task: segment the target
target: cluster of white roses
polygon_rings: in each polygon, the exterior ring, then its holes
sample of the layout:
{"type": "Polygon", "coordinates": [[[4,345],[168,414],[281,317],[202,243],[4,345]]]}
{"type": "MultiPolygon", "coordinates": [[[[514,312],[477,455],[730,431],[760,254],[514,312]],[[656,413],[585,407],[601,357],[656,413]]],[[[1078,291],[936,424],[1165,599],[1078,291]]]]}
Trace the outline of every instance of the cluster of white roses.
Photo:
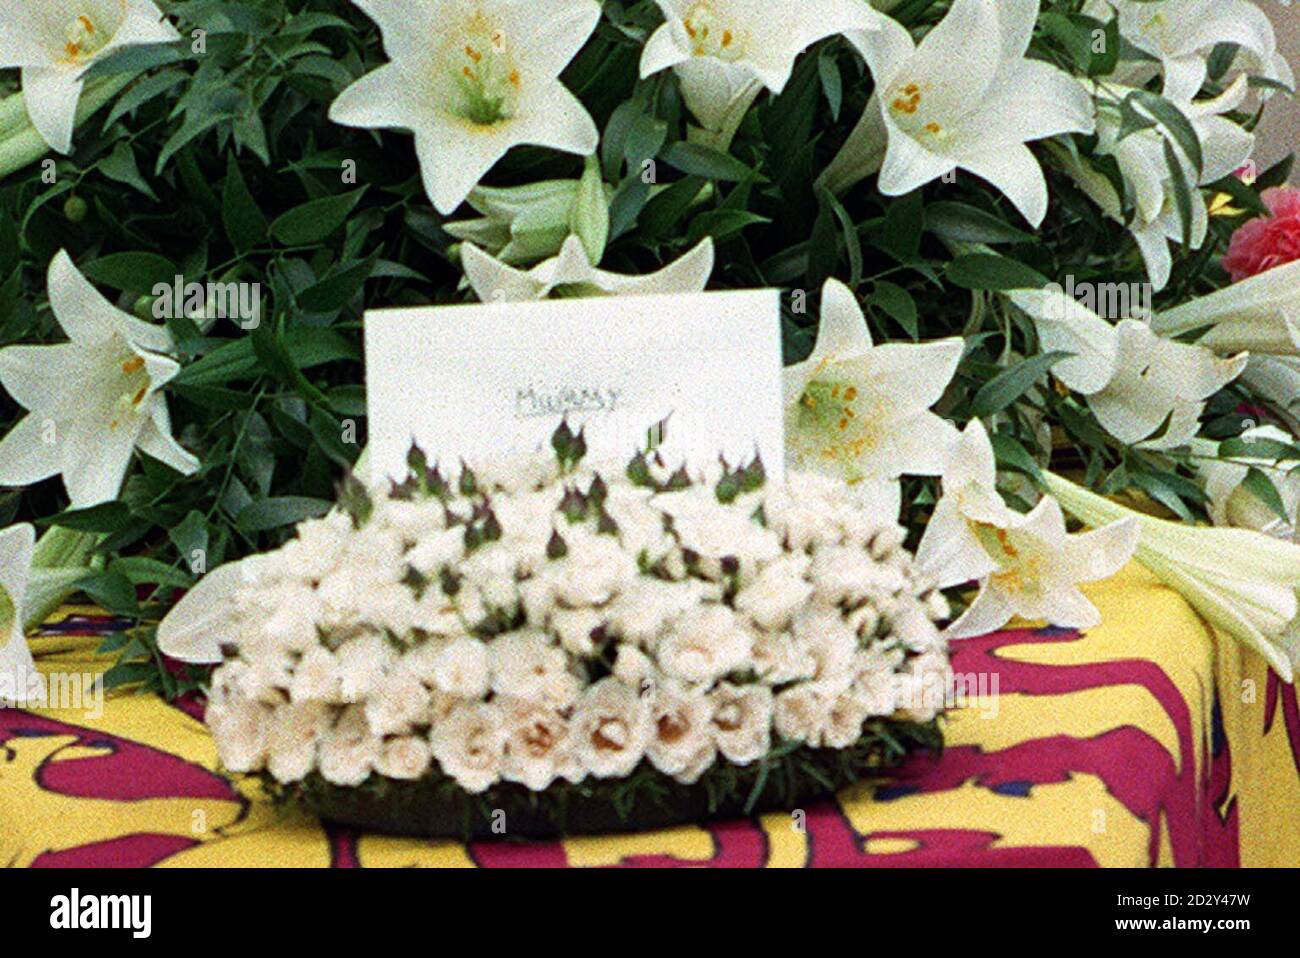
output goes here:
{"type": "Polygon", "coordinates": [[[699,484],[641,457],[627,473],[560,467],[552,456],[510,462],[497,476],[467,471],[448,484],[434,471],[301,526],[298,537],[279,550],[240,563],[223,645],[225,663],[215,672],[207,717],[225,766],[237,772],[264,770],[282,783],[298,782],[314,770],[333,785],[358,786],[372,774],[410,781],[429,774],[433,762],[471,794],[506,780],[541,791],[557,780],[626,777],[644,760],[681,783],[693,783],[719,759],[744,766],[768,755],[775,735],[814,748],[847,748],[858,742],[870,717],[929,722],[943,705],[951,674],[945,645],[934,623],[947,614],[946,601],[916,571],[896,523],[882,519],[844,482],[806,474],[766,487],[758,464],[699,484]]]}

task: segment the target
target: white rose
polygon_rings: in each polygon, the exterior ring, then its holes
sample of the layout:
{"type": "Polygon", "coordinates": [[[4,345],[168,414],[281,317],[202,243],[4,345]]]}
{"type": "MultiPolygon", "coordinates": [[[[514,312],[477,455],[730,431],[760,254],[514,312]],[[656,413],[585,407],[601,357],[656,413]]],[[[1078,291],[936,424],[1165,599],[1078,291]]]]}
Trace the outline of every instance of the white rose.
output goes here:
{"type": "Polygon", "coordinates": [[[430,636],[439,637],[452,637],[464,633],[464,626],[453,600],[443,593],[437,581],[429,584],[416,604],[413,628],[430,636]]]}
{"type": "Polygon", "coordinates": [[[433,637],[409,646],[396,663],[396,669],[413,676],[428,688],[436,685],[435,673],[440,655],[449,643],[449,638],[433,637]]]}
{"type": "Polygon", "coordinates": [[[877,562],[861,548],[849,546],[837,547],[819,547],[814,553],[810,574],[818,598],[827,604],[854,603],[896,595],[909,586],[906,577],[896,566],[877,562]]]}
{"type": "Polygon", "coordinates": [[[651,565],[676,547],[675,540],[667,533],[662,512],[651,506],[650,502],[653,492],[627,483],[617,483],[610,486],[603,508],[618,527],[618,537],[624,548],[631,556],[645,553],[651,565]]]}
{"type": "Polygon", "coordinates": [[[537,490],[556,482],[559,477],[559,465],[555,456],[549,449],[501,455],[474,465],[473,469],[480,488],[516,494],[537,490]]]}
{"type": "Polygon", "coordinates": [[[319,744],[318,768],[323,778],[332,784],[349,787],[359,786],[368,778],[381,753],[383,740],[369,728],[362,706],[352,704],[343,711],[334,727],[326,731],[319,744]]]}
{"type": "Polygon", "coordinates": [[[945,707],[952,695],[952,672],[947,657],[941,653],[933,652],[915,656],[906,663],[905,670],[898,676],[898,717],[905,720],[924,723],[934,718],[937,713],[945,707]]]}
{"type": "Polygon", "coordinates": [[[810,680],[823,694],[833,697],[845,691],[854,679],[854,657],[858,647],[856,637],[841,624],[837,627],[800,640],[800,645],[812,659],[814,670],[810,680]]]}
{"type": "Polygon", "coordinates": [[[332,703],[342,701],[341,678],[336,657],[325,647],[318,645],[307,650],[296,664],[288,691],[291,702],[319,701],[332,703]]]}
{"type": "Polygon", "coordinates": [[[248,665],[241,660],[231,659],[216,668],[211,675],[208,702],[209,709],[225,707],[243,701],[247,698],[242,687],[244,678],[248,672],[248,665]]]}
{"type": "Polygon", "coordinates": [[[613,678],[604,678],[586,689],[571,721],[576,757],[589,772],[600,778],[616,778],[628,776],[644,756],[652,728],[649,704],[634,690],[613,678]]]}
{"type": "Polygon", "coordinates": [[[773,706],[773,694],[769,688],[759,685],[740,686],[721,682],[707,695],[712,708],[713,738],[719,750],[730,761],[739,765],[746,765],[767,755],[771,747],[771,729],[773,706]]]}
{"type": "Polygon", "coordinates": [[[430,536],[436,535],[445,529],[445,516],[441,503],[436,500],[407,500],[384,498],[376,502],[374,513],[371,520],[389,528],[405,543],[418,543],[430,536]]]}
{"type": "Polygon", "coordinates": [[[776,487],[769,490],[763,505],[767,527],[793,552],[805,552],[818,546],[839,544],[844,537],[834,508],[817,499],[808,499],[800,497],[795,486],[776,487]]]}
{"type": "Polygon", "coordinates": [[[946,650],[946,643],[931,617],[931,608],[920,600],[907,597],[907,600],[897,604],[890,621],[890,634],[892,639],[911,651],[922,652],[936,651],[941,652],[946,650]]]}
{"type": "Polygon", "coordinates": [[[492,674],[491,687],[494,693],[558,709],[567,709],[577,700],[580,683],[570,671],[567,654],[550,637],[539,630],[515,632],[499,636],[487,643],[489,662],[492,674]]]}
{"type": "Polygon", "coordinates": [[[341,568],[355,576],[358,582],[365,587],[398,583],[404,577],[408,563],[405,559],[405,545],[396,531],[371,522],[357,532],[346,542],[341,568]]]}
{"type": "Polygon", "coordinates": [[[241,688],[244,695],[250,699],[273,705],[283,702],[292,681],[292,672],[293,658],[289,653],[264,651],[251,660],[241,680],[241,688]]]}
{"type": "Polygon", "coordinates": [[[618,644],[612,673],[620,681],[632,688],[642,691],[649,686],[656,684],[659,680],[658,670],[653,661],[633,643],[624,642],[618,644]]]}
{"type": "Polygon", "coordinates": [[[635,559],[622,548],[614,536],[602,535],[578,526],[560,529],[567,548],[567,555],[562,559],[548,563],[542,574],[549,580],[554,595],[561,602],[571,607],[603,605],[630,582],[635,581],[639,574],[635,559]]]}
{"type": "Polygon", "coordinates": [[[449,641],[439,652],[433,672],[434,682],[440,690],[466,699],[479,699],[486,695],[490,686],[490,668],[487,648],[482,641],[466,636],[449,641]]]}
{"type": "Polygon", "coordinates": [[[832,702],[814,684],[804,683],[782,691],[775,698],[773,708],[773,723],[778,734],[785,739],[813,744],[818,740],[821,730],[825,727],[832,702]]]}
{"type": "Polygon", "coordinates": [[[806,603],[814,589],[805,577],[811,560],[800,552],[774,560],[764,565],[755,578],[738,592],[735,601],[736,609],[748,615],[759,627],[774,630],[784,629],[789,623],[791,616],[806,603]]]}
{"type": "Polygon", "coordinates": [[[292,547],[292,558],[298,575],[307,580],[319,580],[335,568],[341,558],[346,541],[352,534],[351,520],[341,512],[332,512],[323,518],[304,522],[298,526],[296,539],[287,544],[286,548],[292,547]]]}
{"type": "Polygon", "coordinates": [[[534,791],[544,791],[560,776],[575,783],[585,778],[585,771],[573,756],[568,725],[554,710],[518,701],[511,701],[505,706],[507,734],[502,770],[502,779],[522,784],[534,791]]]}
{"type": "Polygon", "coordinates": [[[556,608],[549,614],[549,628],[557,637],[562,647],[572,655],[582,657],[591,657],[599,654],[601,646],[596,637],[605,622],[605,617],[602,613],[592,609],[581,609],[571,610],[556,608]]]}
{"type": "Polygon", "coordinates": [[[854,679],[851,692],[865,708],[868,716],[891,716],[897,709],[900,684],[896,671],[904,657],[902,651],[895,649],[887,649],[882,645],[876,645],[870,649],[856,653],[854,659],[854,679]]]}
{"type": "Polygon", "coordinates": [[[272,644],[287,651],[304,652],[318,645],[317,621],[322,611],[320,601],[314,589],[303,585],[278,589],[275,607],[262,626],[264,633],[272,644]]]}
{"type": "Polygon", "coordinates": [[[385,638],[372,633],[356,637],[342,644],[336,651],[338,673],[340,680],[340,694],[346,702],[361,702],[373,694],[383,681],[388,668],[395,658],[395,653],[385,638]]]}
{"type": "Polygon", "coordinates": [[[444,568],[459,562],[464,557],[464,527],[456,527],[425,535],[407,552],[404,558],[407,564],[423,575],[434,576],[444,568]]]}
{"type": "Polygon", "coordinates": [[[538,561],[545,559],[545,551],[555,527],[558,506],[562,495],[561,487],[553,487],[546,490],[502,497],[493,499],[493,510],[502,528],[501,544],[507,546],[519,557],[526,558],[525,569],[531,572],[538,561]]]}
{"type": "Polygon", "coordinates": [[[395,668],[390,671],[365,703],[365,714],[372,729],[378,734],[384,736],[407,733],[414,725],[422,723],[428,716],[430,701],[430,693],[416,676],[401,668],[395,668]]]}
{"type": "Polygon", "coordinates": [[[669,624],[684,613],[699,606],[706,596],[704,584],[697,581],[665,582],[651,577],[641,577],[628,585],[607,608],[610,632],[626,640],[646,646],[654,644],[669,624]]]}
{"type": "Polygon", "coordinates": [[[210,703],[204,719],[212,733],[222,765],[231,772],[242,773],[256,772],[262,768],[267,756],[267,735],[272,709],[268,706],[245,699],[229,699],[221,704],[210,703]]]}
{"type": "Polygon", "coordinates": [[[816,740],[813,744],[836,749],[849,748],[862,737],[862,725],[868,717],[869,711],[867,704],[850,690],[842,693],[832,701],[816,740]]]}
{"type": "Polygon", "coordinates": [[[750,665],[753,639],[751,633],[729,608],[719,605],[709,605],[689,610],[676,621],[655,649],[655,656],[661,669],[667,674],[689,682],[709,683],[733,671],[742,670],[750,665]]]}
{"type": "Polygon", "coordinates": [[[365,621],[373,627],[389,631],[398,636],[407,636],[415,627],[419,618],[419,608],[412,590],[403,583],[375,588],[371,593],[365,612],[365,621]]]}
{"type": "Polygon", "coordinates": [[[769,561],[781,555],[780,541],[774,533],[757,522],[752,516],[753,508],[749,503],[726,506],[720,503],[712,489],[700,486],[678,492],[659,495],[652,500],[653,505],[672,518],[673,531],[681,545],[706,560],[718,561],[732,556],[743,563],[769,561]]]}
{"type": "Polygon", "coordinates": [[[331,725],[331,708],[322,702],[305,702],[280,705],[270,716],[267,737],[267,770],[280,783],[290,783],[302,780],[316,765],[318,744],[331,725]]]}
{"type": "Polygon", "coordinates": [[[712,737],[711,721],[713,713],[712,705],[701,692],[659,684],[654,694],[652,705],[652,732],[647,748],[647,756],[656,768],[684,784],[693,784],[713,764],[717,750],[712,737]]]}
{"type": "Polygon", "coordinates": [[[381,754],[375,765],[375,771],[388,778],[399,780],[419,780],[430,768],[432,756],[430,744],[423,738],[408,735],[392,738],[384,742],[381,754]]]}
{"type": "Polygon", "coordinates": [[[807,649],[786,633],[762,633],[755,639],[751,654],[755,672],[766,685],[782,685],[795,681],[811,678],[816,670],[816,663],[807,649]]]}
{"type": "Polygon", "coordinates": [[[495,609],[510,609],[517,605],[519,599],[516,576],[516,560],[512,551],[499,543],[481,546],[464,560],[459,570],[466,584],[477,590],[488,607],[495,609]]]}
{"type": "Polygon", "coordinates": [[[456,706],[445,719],[434,724],[430,740],[433,755],[444,772],[466,791],[475,794],[485,791],[500,779],[505,741],[502,712],[499,707],[484,703],[473,703],[456,706]]]}

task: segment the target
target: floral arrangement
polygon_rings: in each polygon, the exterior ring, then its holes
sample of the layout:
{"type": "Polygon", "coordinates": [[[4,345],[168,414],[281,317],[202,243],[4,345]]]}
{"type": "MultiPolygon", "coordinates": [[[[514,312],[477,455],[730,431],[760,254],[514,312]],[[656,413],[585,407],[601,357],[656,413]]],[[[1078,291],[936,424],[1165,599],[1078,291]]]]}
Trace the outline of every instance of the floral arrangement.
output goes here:
{"type": "MultiPolygon", "coordinates": [[[[245,559],[216,593],[210,580],[182,602],[220,610],[200,632],[163,630],[162,645],[187,657],[219,657],[206,717],[225,767],[236,772],[265,772],[278,786],[354,788],[412,781],[478,795],[507,782],[555,798],[590,780],[626,780],[644,766],[644,787],[664,778],[691,787],[709,775],[712,802],[761,800],[764,787],[735,776],[751,765],[773,782],[806,761],[836,759],[822,775],[841,782],[901,757],[900,741],[926,741],[952,686],[946,648],[936,623],[948,615],[947,605],[902,546],[906,531],[842,481],[806,473],[768,484],[759,461],[705,480],[667,469],[657,455],[639,456],[624,470],[587,468],[580,462],[582,439],[562,427],[554,453],[506,459],[445,476],[413,449],[409,480],[372,493],[351,482],[337,511],[299,525],[298,535],[279,550],[245,559]]],[[[502,807],[491,794],[483,808],[502,807]]]]}
{"type": "MultiPolygon", "coordinates": [[[[1021,616],[1086,629],[1099,617],[1078,588],[1135,558],[1290,682],[1300,655],[1300,312],[1300,193],[1288,185],[1291,160],[1262,171],[1253,161],[1257,115],[1295,86],[1265,14],[1248,0],[554,0],[543,14],[513,0],[0,0],[0,526],[0,673],[20,700],[41,693],[22,631],[76,589],[132,624],[106,646],[120,658],[106,680],[173,696],[210,687],[196,644],[225,614],[176,596],[200,594],[303,548],[292,529],[319,543],[385,534],[398,515],[441,516],[431,505],[376,495],[373,523],[348,531],[333,492],[366,448],[360,317],[370,307],[763,287],[781,288],[789,483],[761,495],[859,504],[892,542],[901,522],[920,578],[944,590],[956,614],[944,638],[975,636],[1021,616]],[[189,649],[193,667],[177,671],[163,653],[168,635],[189,649]]],[[[713,569],[704,550],[690,579],[710,617],[771,633],[738,601],[752,581],[713,569]]],[[[662,508],[644,502],[616,536],[575,525],[563,562],[631,570],[621,537],[662,508]]],[[[505,550],[496,541],[469,555],[468,596],[521,587],[483,566],[505,550]]],[[[244,693],[233,661],[215,685],[214,723],[244,693]]],[[[628,663],[672,674],[674,656],[626,641],[628,663]]],[[[683,488],[682,498],[731,523],[744,509],[683,488]]],[[[513,632],[564,639],[538,607],[513,632]]],[[[834,577],[813,559],[797,579],[818,594],[834,577]]],[[[389,770],[416,768],[427,742],[383,761],[389,770]]],[[[406,615],[419,589],[401,582],[402,603],[366,615],[406,615]]],[[[275,687],[258,653],[250,700],[275,687]]],[[[269,760],[258,745],[227,756],[249,768],[269,760]]],[[[564,673],[583,656],[569,642],[552,650],[564,673]]],[[[633,687],[612,671],[575,689],[633,687]]],[[[525,501],[507,479],[496,496],[505,512],[525,501]]],[[[742,542],[781,536],[754,522],[742,542]]],[[[846,570],[867,568],[858,538],[846,570]]],[[[607,496],[637,498],[607,475],[607,496]]],[[[786,548],[761,562],[804,562],[786,548]]],[[[484,641],[474,616],[461,643],[484,641]]]]}

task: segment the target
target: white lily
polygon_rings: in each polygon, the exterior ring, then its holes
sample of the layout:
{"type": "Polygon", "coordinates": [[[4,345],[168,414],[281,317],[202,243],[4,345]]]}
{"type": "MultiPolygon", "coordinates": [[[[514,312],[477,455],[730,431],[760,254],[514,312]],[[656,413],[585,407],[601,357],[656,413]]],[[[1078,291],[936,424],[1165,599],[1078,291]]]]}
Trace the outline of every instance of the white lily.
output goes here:
{"type": "Polygon", "coordinates": [[[648,39],[641,58],[642,79],[671,67],[677,73],[685,102],[705,130],[718,134],[718,145],[725,148],[747,109],[763,87],[780,94],[789,80],[797,56],[816,41],[848,31],[875,31],[885,19],[867,4],[851,0],[801,0],[797,3],[773,3],[762,0],[656,0],[666,20],[648,39]]]}
{"type": "Polygon", "coordinates": [[[823,176],[823,183],[838,193],[880,168],[879,191],[899,196],[961,168],[983,178],[1007,196],[1032,226],[1040,225],[1047,211],[1048,191],[1042,168],[1025,143],[1071,132],[1091,132],[1094,127],[1092,97],[1074,78],[1049,64],[1025,57],[1038,16],[1039,0],[956,0],[944,18],[916,45],[906,29],[888,18],[882,31],[850,35],[868,62],[877,86],[860,122],[823,176]],[[883,138],[886,142],[883,161],[878,147],[883,138]]]}
{"type": "MultiPolygon", "coordinates": [[[[1111,84],[1096,87],[1102,103],[1097,124],[1098,154],[1114,156],[1133,202],[1134,216],[1127,224],[1142,254],[1152,284],[1157,291],[1166,286],[1173,266],[1168,242],[1183,242],[1185,232],[1177,208],[1177,188],[1166,161],[1163,135],[1156,129],[1139,130],[1120,139],[1121,123],[1118,103],[1132,90],[1111,84]]],[[[1208,185],[1236,171],[1249,159],[1254,147],[1254,135],[1222,115],[1240,107],[1250,90],[1243,75],[1218,97],[1197,101],[1177,98],[1167,88],[1164,95],[1185,115],[1201,144],[1203,162],[1199,177],[1189,158],[1174,150],[1192,187],[1208,185]]],[[[1123,204],[1112,183],[1099,173],[1071,157],[1062,162],[1069,174],[1111,219],[1125,223],[1123,204]]],[[[1192,207],[1190,245],[1195,250],[1202,246],[1208,233],[1208,208],[1200,190],[1190,189],[1192,207]]]]}
{"type": "Polygon", "coordinates": [[[584,106],[557,78],[592,34],[601,14],[597,0],[549,0],[543,16],[534,3],[517,0],[353,0],[379,27],[390,62],[354,82],[330,105],[330,119],[343,125],[366,128],[406,128],[413,132],[425,190],[436,208],[445,215],[456,209],[482,177],[515,145],[530,144],[587,156],[598,146],[598,130],[584,106]]]}
{"type": "Polygon", "coordinates": [[[1290,356],[1252,356],[1241,379],[1259,396],[1273,403],[1282,411],[1293,417],[1300,417],[1300,357],[1290,356]]]}
{"type": "Polygon", "coordinates": [[[22,704],[41,697],[43,680],[37,671],[24,634],[25,598],[29,584],[35,541],[34,528],[28,524],[19,524],[0,531],[0,703],[22,704]]]}
{"type": "Polygon", "coordinates": [[[576,235],[569,235],[557,256],[526,271],[515,268],[489,255],[468,242],[461,247],[461,264],[471,287],[482,302],[512,302],[544,299],[553,292],[563,295],[637,295],[700,292],[707,286],[714,264],[714,250],[711,238],[707,238],[677,260],[656,272],[643,275],[624,275],[601,270],[593,266],[581,241],[576,235]]]}
{"type": "Polygon", "coordinates": [[[1191,100],[1206,83],[1209,56],[1219,44],[1235,44],[1250,61],[1251,68],[1263,76],[1289,86],[1293,84],[1292,73],[1284,57],[1278,53],[1275,32],[1267,16],[1255,3],[1242,0],[1093,0],[1088,11],[1107,20],[1113,10],[1118,14],[1120,33],[1137,49],[1157,59],[1163,69],[1165,94],[1175,99],[1191,100]]]}
{"type": "Polygon", "coordinates": [[[1300,287],[1300,261],[1268,270],[1154,316],[1151,325],[1153,330],[1165,336],[1176,336],[1199,329],[1212,327],[1197,343],[1220,352],[1248,349],[1257,354],[1300,356],[1300,300],[1296,292],[1300,287]]]}
{"type": "Polygon", "coordinates": [[[1090,409],[1108,433],[1123,442],[1153,449],[1169,449],[1182,446],[1196,436],[1205,401],[1242,373],[1249,357],[1245,354],[1223,359],[1202,346],[1175,342],[1156,335],[1146,323],[1126,318],[1114,327],[1058,289],[1020,290],[1008,294],[1011,301],[1033,317],[1043,351],[1060,351],[1073,354],[1055,365],[1052,373],[1067,387],[1085,396],[1090,409]],[[1153,437],[1163,424],[1166,428],[1160,436],[1153,437]]]}
{"type": "Polygon", "coordinates": [[[1293,681],[1294,666],[1300,663],[1300,546],[1251,530],[1191,526],[1138,513],[1047,471],[1040,478],[1043,484],[1076,518],[1093,525],[1133,518],[1140,526],[1135,558],[1168,585],[1178,591],[1209,622],[1260,653],[1286,682],[1293,681]]]}
{"type": "Polygon", "coordinates": [[[90,64],[125,46],[174,41],[180,36],[151,0],[0,0],[0,22],[6,26],[0,36],[0,68],[21,67],[22,88],[28,115],[39,134],[55,151],[70,153],[77,108],[84,84],[81,75],[90,64]]]}
{"type": "Polygon", "coordinates": [[[1136,523],[1130,520],[1078,535],[1068,535],[1060,505],[1048,495],[1025,516],[1008,509],[996,490],[996,461],[986,432],[979,420],[973,420],[962,433],[942,478],[943,493],[928,523],[917,553],[918,566],[942,588],[980,580],[980,590],[971,605],[944,633],[950,639],[967,638],[997,630],[1016,616],[1072,628],[1090,628],[1100,621],[1099,613],[1077,588],[1078,583],[1110,577],[1132,557],[1138,532],[1136,523]]]}
{"type": "Polygon", "coordinates": [[[903,475],[937,475],[942,471],[959,433],[951,423],[928,410],[939,400],[955,373],[964,348],[959,336],[923,344],[873,343],[861,306],[848,286],[831,278],[823,287],[820,321],[815,348],[807,360],[784,370],[784,396],[787,430],[787,455],[790,465],[839,475],[852,482],[867,480],[889,483],[903,475]]]}
{"type": "Polygon", "coordinates": [[[477,218],[445,223],[442,227],[449,235],[478,246],[509,265],[527,264],[555,256],[570,233],[571,215],[578,196],[580,181],[576,179],[542,181],[515,187],[497,188],[479,186],[470,192],[466,202],[481,215],[477,218]]]}
{"type": "MultiPolygon", "coordinates": [[[[1197,441],[1192,449],[1197,455],[1196,469],[1209,501],[1208,512],[1215,525],[1250,529],[1290,538],[1300,526],[1300,473],[1294,460],[1280,462],[1267,456],[1238,456],[1224,459],[1221,454],[1221,444],[1208,441],[1197,441]],[[1251,491],[1245,481],[1252,468],[1261,472],[1275,487],[1286,513],[1285,519],[1251,491]]],[[[1274,425],[1264,425],[1245,429],[1240,438],[1246,443],[1261,441],[1293,446],[1296,438],[1274,425]]]]}
{"type": "Polygon", "coordinates": [[[51,261],[48,273],[48,294],[53,313],[70,342],[49,346],[12,346],[0,351],[0,384],[29,412],[0,442],[0,485],[26,486],[61,473],[74,508],[88,507],[116,498],[135,448],[186,475],[197,471],[200,462],[173,439],[166,402],[159,390],[179,372],[179,364],[162,354],[172,348],[171,336],[164,328],[144,323],[116,309],[79,273],[66,252],[60,251],[51,261]]]}
{"type": "Polygon", "coordinates": [[[156,637],[159,650],[173,659],[191,664],[216,664],[222,661],[221,645],[232,638],[223,631],[231,622],[230,609],[236,593],[251,581],[252,563],[246,559],[224,564],[210,571],[191,588],[167,613],[159,624],[156,637]]]}
{"type": "Polygon", "coordinates": [[[1007,507],[997,490],[997,470],[994,452],[983,424],[976,418],[960,433],[942,472],[942,495],[935,506],[917,550],[917,565],[940,589],[984,579],[997,569],[997,563],[985,548],[977,528],[1006,528],[1022,518],[1007,507]]]}

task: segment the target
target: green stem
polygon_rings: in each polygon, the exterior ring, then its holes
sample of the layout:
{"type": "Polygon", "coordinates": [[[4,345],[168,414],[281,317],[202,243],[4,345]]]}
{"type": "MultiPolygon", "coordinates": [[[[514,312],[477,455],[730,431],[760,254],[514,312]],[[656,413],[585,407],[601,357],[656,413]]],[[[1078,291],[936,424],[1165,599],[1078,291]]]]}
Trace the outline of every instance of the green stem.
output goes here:
{"type": "Polygon", "coordinates": [[[0,141],[4,140],[24,126],[29,124],[23,93],[18,91],[0,99],[0,141]]]}

